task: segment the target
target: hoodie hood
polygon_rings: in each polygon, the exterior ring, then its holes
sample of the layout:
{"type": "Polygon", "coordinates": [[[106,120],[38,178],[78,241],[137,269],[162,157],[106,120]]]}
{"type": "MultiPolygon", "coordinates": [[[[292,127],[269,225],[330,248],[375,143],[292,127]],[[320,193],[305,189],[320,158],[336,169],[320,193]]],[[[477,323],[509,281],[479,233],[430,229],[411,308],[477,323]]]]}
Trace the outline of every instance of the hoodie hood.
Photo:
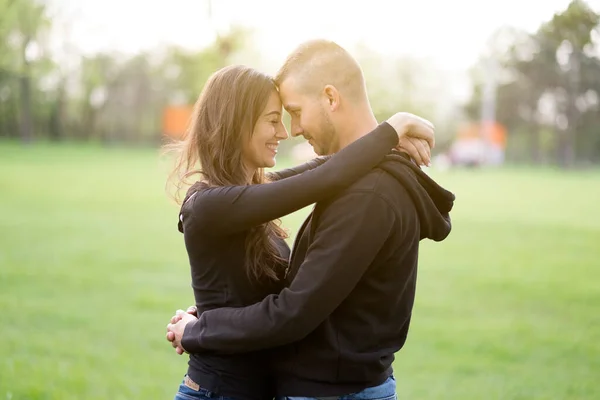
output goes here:
{"type": "Polygon", "coordinates": [[[394,177],[406,188],[416,207],[420,222],[421,240],[426,238],[436,241],[442,241],[448,236],[451,230],[451,219],[449,214],[454,205],[455,195],[449,191],[443,188],[424,172],[404,153],[394,151],[385,157],[383,161],[377,166],[394,177]]]}

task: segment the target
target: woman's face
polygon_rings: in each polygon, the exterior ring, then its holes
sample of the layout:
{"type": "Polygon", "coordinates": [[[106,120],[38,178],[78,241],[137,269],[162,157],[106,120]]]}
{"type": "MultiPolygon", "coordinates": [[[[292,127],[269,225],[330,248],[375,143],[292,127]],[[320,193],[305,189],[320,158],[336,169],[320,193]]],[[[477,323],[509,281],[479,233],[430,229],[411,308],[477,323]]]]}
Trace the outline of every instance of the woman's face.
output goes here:
{"type": "Polygon", "coordinates": [[[282,104],[277,91],[274,90],[271,94],[267,104],[257,121],[249,141],[245,145],[243,151],[243,156],[246,166],[254,171],[259,168],[270,168],[274,166],[276,162],[275,157],[276,157],[279,141],[289,138],[288,133],[282,121],[282,104]]]}

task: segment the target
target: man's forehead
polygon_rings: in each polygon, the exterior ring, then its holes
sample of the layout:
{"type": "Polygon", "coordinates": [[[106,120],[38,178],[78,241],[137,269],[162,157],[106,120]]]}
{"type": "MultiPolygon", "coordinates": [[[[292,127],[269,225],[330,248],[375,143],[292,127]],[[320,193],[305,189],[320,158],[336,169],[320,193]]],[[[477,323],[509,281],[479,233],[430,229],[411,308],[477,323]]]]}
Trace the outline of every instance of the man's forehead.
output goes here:
{"type": "Polygon", "coordinates": [[[282,94],[282,97],[296,97],[299,93],[299,80],[292,75],[281,82],[279,86],[280,93],[282,94]]]}
{"type": "Polygon", "coordinates": [[[287,78],[289,79],[284,80],[279,87],[280,96],[284,107],[287,110],[300,108],[300,104],[302,100],[302,95],[297,89],[295,82],[292,78],[287,78]]]}

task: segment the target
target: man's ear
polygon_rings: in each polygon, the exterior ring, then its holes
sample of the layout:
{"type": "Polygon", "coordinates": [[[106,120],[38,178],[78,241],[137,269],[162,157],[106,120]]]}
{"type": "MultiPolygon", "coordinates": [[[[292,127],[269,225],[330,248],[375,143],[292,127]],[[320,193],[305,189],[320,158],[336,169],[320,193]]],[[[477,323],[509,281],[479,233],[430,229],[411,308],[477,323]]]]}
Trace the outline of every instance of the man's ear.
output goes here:
{"type": "Polygon", "coordinates": [[[339,108],[340,104],[340,96],[339,92],[335,86],[329,84],[324,87],[323,92],[326,105],[331,111],[335,111],[339,108]]]}

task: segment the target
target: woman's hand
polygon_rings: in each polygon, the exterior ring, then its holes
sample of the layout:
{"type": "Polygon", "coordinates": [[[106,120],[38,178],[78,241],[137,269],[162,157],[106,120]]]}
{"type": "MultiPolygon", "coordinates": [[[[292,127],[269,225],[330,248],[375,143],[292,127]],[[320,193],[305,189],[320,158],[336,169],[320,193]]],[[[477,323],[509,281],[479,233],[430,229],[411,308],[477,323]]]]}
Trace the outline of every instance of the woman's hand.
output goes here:
{"type": "Polygon", "coordinates": [[[402,112],[398,112],[389,118],[386,122],[390,124],[396,131],[398,135],[399,141],[396,149],[407,153],[420,165],[431,166],[431,150],[435,145],[435,126],[429,121],[410,113],[402,112]]]}

